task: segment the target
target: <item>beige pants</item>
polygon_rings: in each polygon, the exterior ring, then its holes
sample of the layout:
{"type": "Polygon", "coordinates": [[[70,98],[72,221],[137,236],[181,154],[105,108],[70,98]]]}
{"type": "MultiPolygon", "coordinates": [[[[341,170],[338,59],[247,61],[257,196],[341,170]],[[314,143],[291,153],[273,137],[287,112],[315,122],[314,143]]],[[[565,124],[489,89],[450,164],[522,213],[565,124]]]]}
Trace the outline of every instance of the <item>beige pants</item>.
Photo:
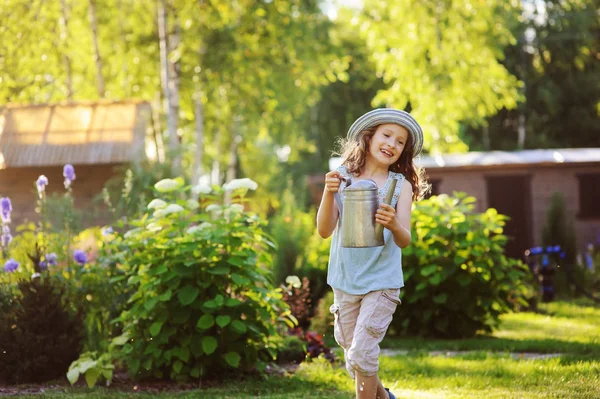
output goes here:
{"type": "Polygon", "coordinates": [[[351,376],[355,379],[355,371],[365,376],[377,375],[379,367],[378,357],[380,351],[379,344],[383,339],[391,321],[396,308],[401,302],[399,298],[400,289],[390,289],[370,292],[364,295],[352,295],[333,288],[334,294],[334,303],[330,308],[330,312],[335,316],[334,335],[337,342],[343,349],[346,361],[346,367],[351,376]]]}

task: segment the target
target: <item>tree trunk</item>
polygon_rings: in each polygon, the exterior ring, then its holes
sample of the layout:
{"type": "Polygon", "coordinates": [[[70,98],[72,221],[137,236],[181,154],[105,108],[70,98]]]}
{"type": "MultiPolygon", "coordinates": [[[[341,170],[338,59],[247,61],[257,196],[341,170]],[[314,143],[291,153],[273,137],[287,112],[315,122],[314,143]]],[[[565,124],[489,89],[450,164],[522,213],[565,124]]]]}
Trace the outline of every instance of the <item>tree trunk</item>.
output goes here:
{"type": "MultiPolygon", "coordinates": [[[[236,172],[238,159],[237,158],[237,150],[238,146],[242,139],[241,135],[239,133],[239,118],[235,117],[234,120],[234,125],[232,128],[233,136],[230,145],[228,162],[226,176],[226,182],[230,182],[236,178],[236,172]]],[[[231,204],[231,192],[226,192],[225,199],[225,204],[227,205],[231,204]]]]}
{"type": "MultiPolygon", "coordinates": [[[[129,49],[127,44],[126,35],[125,37],[124,18],[125,12],[123,9],[123,1],[119,0],[117,5],[118,9],[119,31],[119,37],[121,41],[123,55],[128,54],[129,49]]],[[[122,68],[122,75],[121,84],[127,97],[131,97],[131,88],[129,83],[128,74],[128,62],[127,57],[123,56],[122,60],[123,60],[121,68],[122,68]]]]}
{"type": "Polygon", "coordinates": [[[204,116],[202,98],[202,92],[198,90],[194,99],[195,107],[196,145],[194,161],[192,184],[197,184],[203,173],[203,160],[204,138],[204,116]]]}
{"type": "Polygon", "coordinates": [[[70,101],[73,95],[72,76],[72,70],[71,61],[69,57],[67,49],[67,45],[69,41],[69,35],[68,26],[69,22],[67,5],[65,0],[60,0],[61,10],[61,14],[59,18],[60,34],[60,42],[64,49],[62,55],[62,60],[65,70],[66,75],[66,79],[65,83],[67,87],[67,97],[70,101]]]}
{"type": "MultiPolygon", "coordinates": [[[[169,156],[171,160],[171,167],[173,175],[179,175],[181,168],[181,164],[179,151],[180,145],[177,130],[178,120],[177,122],[178,103],[175,96],[179,94],[174,90],[174,79],[171,78],[171,74],[174,69],[170,64],[169,57],[169,51],[171,47],[168,42],[167,33],[167,16],[165,0],[158,0],[158,24],[161,70],[161,77],[163,89],[164,103],[165,112],[167,117],[167,128],[169,139],[169,156]]],[[[175,36],[170,39],[177,39],[175,36]]]]}
{"type": "Polygon", "coordinates": [[[102,73],[102,60],[100,54],[98,42],[97,21],[96,15],[95,0],[89,0],[89,16],[92,33],[92,38],[94,49],[94,59],[96,66],[96,72],[98,92],[100,97],[103,98],[105,97],[105,86],[104,79],[102,73]]]}

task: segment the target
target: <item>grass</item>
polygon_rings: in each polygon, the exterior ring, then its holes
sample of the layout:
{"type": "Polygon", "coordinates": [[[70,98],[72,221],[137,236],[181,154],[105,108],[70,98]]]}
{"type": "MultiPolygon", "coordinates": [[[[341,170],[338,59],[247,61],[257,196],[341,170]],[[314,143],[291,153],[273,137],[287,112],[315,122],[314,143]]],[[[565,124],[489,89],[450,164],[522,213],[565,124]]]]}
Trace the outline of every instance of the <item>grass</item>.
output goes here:
{"type": "MultiPolygon", "coordinates": [[[[491,336],[454,341],[411,339],[386,339],[386,347],[409,350],[408,354],[388,356],[381,358],[380,378],[400,398],[453,398],[485,399],[600,398],[600,307],[588,303],[578,304],[560,302],[542,306],[543,314],[522,313],[503,316],[501,328],[491,336]],[[506,352],[528,352],[563,353],[561,357],[542,360],[531,360],[515,358],[506,352]],[[469,350],[456,356],[430,355],[427,350],[469,350]]],[[[190,398],[241,399],[258,398],[281,399],[286,398],[349,399],[354,397],[352,381],[342,367],[321,360],[301,365],[295,374],[284,376],[270,376],[263,380],[234,381],[226,385],[211,388],[153,394],[118,392],[114,390],[76,388],[54,393],[47,392],[43,398],[62,399],[67,398],[190,398]]]]}
{"type": "Polygon", "coordinates": [[[540,305],[540,313],[532,313],[528,312],[509,314],[502,316],[501,328],[489,336],[481,336],[470,339],[456,340],[444,340],[413,338],[385,339],[381,347],[397,349],[432,351],[436,350],[479,350],[484,351],[558,353],[600,356],[600,307],[588,301],[576,303],[558,302],[540,305]]]}

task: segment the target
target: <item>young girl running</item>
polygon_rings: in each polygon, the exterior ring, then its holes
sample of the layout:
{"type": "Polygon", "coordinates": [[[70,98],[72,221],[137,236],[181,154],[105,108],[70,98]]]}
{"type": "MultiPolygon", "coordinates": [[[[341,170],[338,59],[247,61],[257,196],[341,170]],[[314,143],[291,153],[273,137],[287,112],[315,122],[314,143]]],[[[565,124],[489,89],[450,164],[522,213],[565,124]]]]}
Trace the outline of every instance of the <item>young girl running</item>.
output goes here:
{"type": "Polygon", "coordinates": [[[342,142],[342,165],[325,175],[325,188],[317,216],[317,228],[321,237],[326,238],[333,234],[328,271],[328,283],[334,291],[334,303],[330,309],[335,318],[334,333],[336,341],[344,350],[347,370],[356,381],[356,394],[358,399],[395,399],[394,395],[384,388],[377,375],[379,367],[379,346],[392,320],[393,314],[400,303],[399,294],[404,284],[401,262],[401,249],[409,245],[411,240],[411,213],[412,201],[421,197],[427,187],[420,170],[414,165],[413,160],[421,151],[423,143],[422,129],[414,118],[407,112],[395,109],[384,108],[371,111],[357,119],[348,131],[346,140],[342,142]],[[384,227],[385,246],[362,248],[347,248],[341,246],[339,211],[334,200],[334,193],[338,192],[343,201],[346,182],[354,182],[368,178],[376,182],[379,188],[379,208],[374,219],[384,227]],[[393,179],[397,181],[391,204],[383,204],[383,198],[393,179]]]}

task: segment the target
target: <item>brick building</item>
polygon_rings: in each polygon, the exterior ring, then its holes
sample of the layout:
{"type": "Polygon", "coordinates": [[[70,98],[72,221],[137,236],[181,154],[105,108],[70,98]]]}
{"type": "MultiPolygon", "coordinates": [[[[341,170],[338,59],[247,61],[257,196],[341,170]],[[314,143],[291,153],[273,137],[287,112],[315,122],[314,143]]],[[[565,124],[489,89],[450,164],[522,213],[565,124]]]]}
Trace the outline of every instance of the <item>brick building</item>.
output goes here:
{"type": "Polygon", "coordinates": [[[101,192],[105,182],[117,173],[116,167],[144,158],[146,131],[151,119],[151,106],[145,102],[127,101],[123,102],[97,102],[23,106],[11,105],[0,108],[0,197],[10,196],[13,207],[13,226],[28,220],[36,220],[35,205],[35,182],[40,174],[47,176],[50,182],[47,188],[48,194],[64,192],[62,169],[65,164],[71,163],[75,168],[77,178],[73,186],[73,191],[76,207],[90,215],[93,208],[93,200],[101,192]]]}
{"type": "MultiPolygon", "coordinates": [[[[499,212],[511,217],[505,228],[505,233],[513,238],[506,249],[508,255],[520,258],[526,248],[541,244],[541,236],[551,198],[554,192],[560,192],[565,200],[567,214],[574,223],[579,251],[583,252],[588,243],[597,243],[600,238],[600,147],[587,149],[564,149],[530,150],[511,152],[474,152],[463,154],[452,154],[435,157],[425,156],[419,160],[420,165],[424,166],[432,186],[432,194],[451,193],[455,191],[465,192],[477,199],[477,211],[481,212],[490,207],[496,208],[499,212]]],[[[330,163],[333,169],[339,163],[339,159],[332,159],[330,163]]]]}

